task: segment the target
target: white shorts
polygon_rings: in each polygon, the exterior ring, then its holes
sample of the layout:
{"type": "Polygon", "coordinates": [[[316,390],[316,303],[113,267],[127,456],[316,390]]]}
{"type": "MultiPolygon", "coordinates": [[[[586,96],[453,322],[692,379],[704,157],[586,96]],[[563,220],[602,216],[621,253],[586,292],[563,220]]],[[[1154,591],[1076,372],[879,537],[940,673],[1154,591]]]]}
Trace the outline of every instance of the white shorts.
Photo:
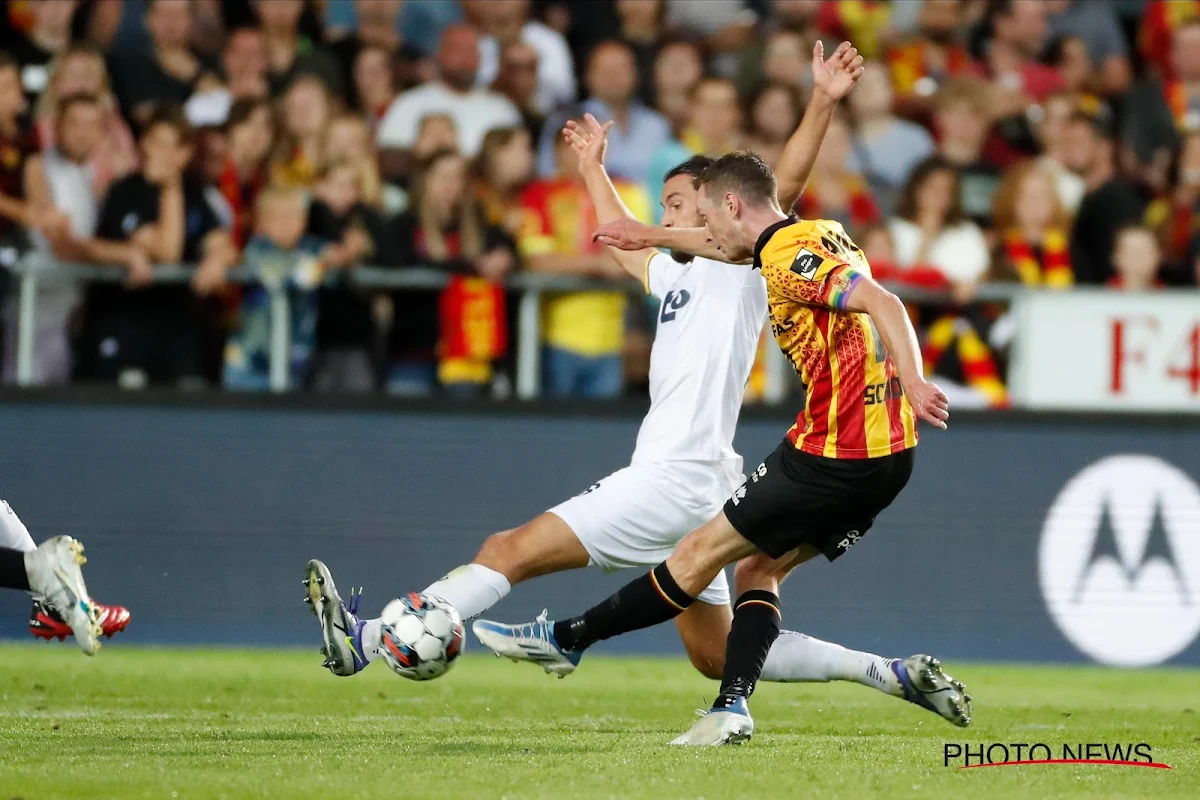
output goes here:
{"type": "MultiPolygon", "coordinates": [[[[735,462],[714,463],[692,462],[635,463],[604,478],[581,494],[549,509],[568,524],[589,554],[591,563],[609,571],[634,567],[653,567],[665,560],[685,534],[714,518],[741,481],[740,459],[735,462]]],[[[731,593],[723,570],[697,599],[715,605],[729,605],[731,593]]]]}

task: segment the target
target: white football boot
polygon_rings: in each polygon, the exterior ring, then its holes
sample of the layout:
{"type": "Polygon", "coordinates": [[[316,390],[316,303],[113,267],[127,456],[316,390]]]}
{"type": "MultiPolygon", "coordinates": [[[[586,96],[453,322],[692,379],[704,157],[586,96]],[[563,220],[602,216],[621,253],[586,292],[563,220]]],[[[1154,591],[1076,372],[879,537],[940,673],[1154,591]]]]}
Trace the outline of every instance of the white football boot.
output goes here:
{"type": "Polygon", "coordinates": [[[890,665],[900,684],[905,699],[942,717],[958,727],[970,726],[972,711],[972,697],[965,692],[965,685],[944,672],[938,659],[928,655],[921,654],[902,659],[893,660],[890,665]]]}
{"type": "Polygon", "coordinates": [[[86,562],[83,544],[69,536],[58,536],[46,540],[34,550],[27,552],[24,557],[31,593],[45,599],[56,610],[71,629],[81,650],[87,655],[92,655],[100,648],[101,627],[96,607],[92,602],[84,582],[80,566],[86,562]]]}
{"type": "Polygon", "coordinates": [[[566,650],[557,643],[553,634],[554,622],[547,619],[547,611],[543,610],[534,622],[516,625],[509,625],[482,619],[476,620],[471,627],[479,641],[493,651],[497,657],[507,657],[514,661],[528,661],[539,665],[548,673],[563,678],[575,671],[584,653],[566,650]]]}
{"type": "Polygon", "coordinates": [[[754,729],[754,722],[749,714],[747,702],[743,697],[732,706],[721,708],[713,708],[703,715],[688,731],[672,740],[669,745],[686,746],[717,746],[729,744],[740,744],[750,739],[754,729]]]}

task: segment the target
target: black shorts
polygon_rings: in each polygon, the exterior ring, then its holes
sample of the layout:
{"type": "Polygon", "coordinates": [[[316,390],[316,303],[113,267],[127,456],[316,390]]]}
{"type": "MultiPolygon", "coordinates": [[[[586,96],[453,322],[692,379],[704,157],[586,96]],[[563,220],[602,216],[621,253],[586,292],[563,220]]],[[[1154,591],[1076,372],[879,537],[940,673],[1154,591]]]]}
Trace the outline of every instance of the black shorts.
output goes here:
{"type": "Polygon", "coordinates": [[[768,556],[778,558],[802,544],[810,545],[832,561],[856,543],[872,525],[876,516],[891,503],[907,483],[913,467],[914,449],[872,459],[835,459],[816,456],[800,451],[785,439],[749,477],[724,506],[724,513],[735,529],[768,556]]]}

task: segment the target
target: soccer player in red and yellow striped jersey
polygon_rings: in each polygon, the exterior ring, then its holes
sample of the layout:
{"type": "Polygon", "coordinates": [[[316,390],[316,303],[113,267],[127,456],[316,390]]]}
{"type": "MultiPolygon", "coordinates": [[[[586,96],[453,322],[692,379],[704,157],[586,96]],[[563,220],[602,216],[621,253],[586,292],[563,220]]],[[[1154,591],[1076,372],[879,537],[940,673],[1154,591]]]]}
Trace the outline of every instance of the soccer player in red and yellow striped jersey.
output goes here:
{"type": "Polygon", "coordinates": [[[844,459],[875,458],[917,446],[914,411],[904,395],[894,362],[888,356],[879,332],[868,314],[847,312],[854,291],[871,272],[861,250],[848,239],[840,223],[824,220],[797,220],[785,218],[764,230],[755,256],[768,286],[769,308],[774,336],[807,387],[806,405],[786,437],[796,448],[813,455],[844,459]]]}

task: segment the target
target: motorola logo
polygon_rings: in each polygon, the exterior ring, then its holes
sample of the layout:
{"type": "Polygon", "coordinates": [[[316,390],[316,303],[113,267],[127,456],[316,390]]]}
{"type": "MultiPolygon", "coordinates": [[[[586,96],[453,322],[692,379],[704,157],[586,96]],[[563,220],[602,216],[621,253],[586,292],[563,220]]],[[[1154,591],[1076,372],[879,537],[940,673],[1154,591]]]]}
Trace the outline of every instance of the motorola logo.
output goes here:
{"type": "Polygon", "coordinates": [[[1093,463],[1066,483],[1054,501],[1043,526],[1039,550],[1039,582],[1049,613],[1068,640],[1083,653],[1104,664],[1130,667],[1156,665],[1188,648],[1200,632],[1200,488],[1190,476],[1161,458],[1143,455],[1118,455],[1093,463]]]}

